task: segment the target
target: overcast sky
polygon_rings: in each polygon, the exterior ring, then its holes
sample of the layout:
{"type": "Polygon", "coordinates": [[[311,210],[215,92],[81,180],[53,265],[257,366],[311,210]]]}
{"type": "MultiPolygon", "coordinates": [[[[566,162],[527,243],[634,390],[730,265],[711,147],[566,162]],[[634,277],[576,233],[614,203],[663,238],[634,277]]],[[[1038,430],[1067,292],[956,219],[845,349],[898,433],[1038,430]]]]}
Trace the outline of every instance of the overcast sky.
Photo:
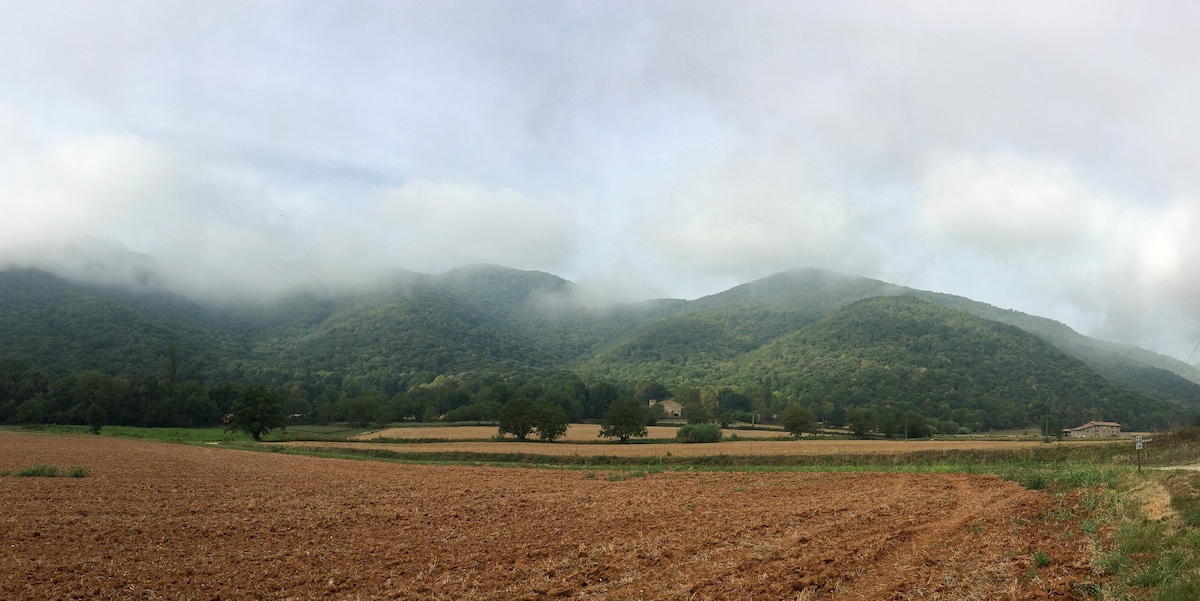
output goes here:
{"type": "Polygon", "coordinates": [[[1087,334],[1142,345],[1186,360],[1200,337],[1200,5],[1190,2],[649,2],[645,1],[339,2],[0,0],[0,264],[44,266],[66,274],[120,282],[150,272],[177,291],[201,297],[270,294],[299,285],[363,284],[397,268],[433,273],[478,261],[554,273],[614,299],[694,298],[785,269],[816,266],[963,296],[1059,320],[1087,334]]]}

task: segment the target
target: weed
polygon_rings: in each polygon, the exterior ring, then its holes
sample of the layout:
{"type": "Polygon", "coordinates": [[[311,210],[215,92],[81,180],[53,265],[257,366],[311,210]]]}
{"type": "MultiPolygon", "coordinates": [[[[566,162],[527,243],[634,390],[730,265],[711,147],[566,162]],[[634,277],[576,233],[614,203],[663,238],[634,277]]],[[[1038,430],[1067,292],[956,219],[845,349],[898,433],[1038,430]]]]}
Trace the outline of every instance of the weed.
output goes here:
{"type": "Polygon", "coordinates": [[[594,479],[597,477],[596,476],[595,472],[591,471],[587,471],[583,476],[587,479],[594,479]]]}
{"type": "Polygon", "coordinates": [[[685,509],[692,510],[693,510],[695,506],[693,502],[691,501],[686,501],[684,504],[685,509]]]}
{"type": "Polygon", "coordinates": [[[86,477],[87,473],[87,469],[81,466],[71,467],[68,473],[69,477],[75,478],[79,478],[86,477]]]}
{"type": "Polygon", "coordinates": [[[42,465],[38,465],[20,470],[16,473],[17,476],[22,477],[58,477],[58,470],[56,466],[42,465]]]}
{"type": "Polygon", "coordinates": [[[1046,486],[1046,480],[1044,475],[1040,473],[1032,473],[1034,474],[1029,474],[1021,480],[1022,485],[1031,490],[1043,490],[1046,486]]]}
{"type": "Polygon", "coordinates": [[[621,474],[617,472],[610,472],[607,477],[608,482],[619,482],[623,479],[621,474]]]}
{"type": "Polygon", "coordinates": [[[1090,537],[1094,537],[1097,533],[1098,529],[1095,523],[1091,519],[1087,519],[1082,522],[1080,527],[1082,532],[1090,537]]]}
{"type": "Polygon", "coordinates": [[[1033,565],[1038,568],[1048,567],[1052,561],[1051,557],[1047,554],[1040,550],[1035,550],[1032,554],[1033,565]]]}
{"type": "Polygon", "coordinates": [[[0,470],[0,477],[5,477],[10,475],[12,471],[8,470],[0,470]]]}

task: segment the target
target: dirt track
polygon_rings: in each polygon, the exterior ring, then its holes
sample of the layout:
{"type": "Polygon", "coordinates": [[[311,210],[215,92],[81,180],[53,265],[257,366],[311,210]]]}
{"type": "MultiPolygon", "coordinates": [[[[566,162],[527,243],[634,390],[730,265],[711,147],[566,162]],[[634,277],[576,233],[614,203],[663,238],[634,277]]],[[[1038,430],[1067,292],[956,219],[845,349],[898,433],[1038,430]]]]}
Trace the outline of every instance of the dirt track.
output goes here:
{"type": "Polygon", "coordinates": [[[1017,599],[1072,598],[1073,585],[1090,577],[1089,540],[1078,530],[1078,518],[1044,520],[1043,515],[1061,515],[1059,499],[990,477],[958,475],[739,473],[662,473],[610,482],[606,473],[446,466],[420,466],[322,459],[93,437],[56,437],[0,432],[0,471],[43,464],[88,467],[87,478],[0,478],[0,598],[267,599],[1017,599]],[[1052,557],[1049,566],[1033,570],[1030,555],[1036,548],[1052,557]]]}

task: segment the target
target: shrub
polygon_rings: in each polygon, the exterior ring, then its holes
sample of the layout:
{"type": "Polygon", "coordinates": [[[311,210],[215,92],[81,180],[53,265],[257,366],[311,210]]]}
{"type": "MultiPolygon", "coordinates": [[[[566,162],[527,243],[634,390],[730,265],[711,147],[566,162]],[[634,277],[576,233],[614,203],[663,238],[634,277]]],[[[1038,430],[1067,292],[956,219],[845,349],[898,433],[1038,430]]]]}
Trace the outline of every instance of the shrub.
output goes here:
{"type": "Polygon", "coordinates": [[[58,472],[57,467],[45,465],[38,465],[23,469],[15,474],[20,477],[58,477],[58,472]]]}
{"type": "Polygon", "coordinates": [[[678,428],[676,438],[677,442],[690,443],[708,443],[719,442],[723,437],[722,431],[718,424],[711,422],[706,423],[694,424],[687,424],[678,428]]]}

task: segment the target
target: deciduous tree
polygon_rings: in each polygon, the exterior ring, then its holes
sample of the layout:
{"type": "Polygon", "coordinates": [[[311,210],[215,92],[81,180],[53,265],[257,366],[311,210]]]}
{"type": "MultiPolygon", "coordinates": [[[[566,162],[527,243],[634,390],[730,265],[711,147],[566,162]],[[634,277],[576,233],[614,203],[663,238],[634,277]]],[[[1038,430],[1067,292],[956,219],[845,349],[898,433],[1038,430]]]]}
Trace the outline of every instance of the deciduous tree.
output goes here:
{"type": "Polygon", "coordinates": [[[627,442],[630,437],[643,437],[647,436],[646,423],[646,408],[633,398],[622,398],[613,402],[604,416],[604,420],[599,433],[599,437],[617,438],[622,442],[627,442]]]}
{"type": "Polygon", "coordinates": [[[226,431],[243,432],[249,435],[256,441],[261,441],[263,435],[274,429],[285,429],[287,422],[283,410],[282,399],[264,385],[243,388],[234,403],[232,416],[226,431]]]}

